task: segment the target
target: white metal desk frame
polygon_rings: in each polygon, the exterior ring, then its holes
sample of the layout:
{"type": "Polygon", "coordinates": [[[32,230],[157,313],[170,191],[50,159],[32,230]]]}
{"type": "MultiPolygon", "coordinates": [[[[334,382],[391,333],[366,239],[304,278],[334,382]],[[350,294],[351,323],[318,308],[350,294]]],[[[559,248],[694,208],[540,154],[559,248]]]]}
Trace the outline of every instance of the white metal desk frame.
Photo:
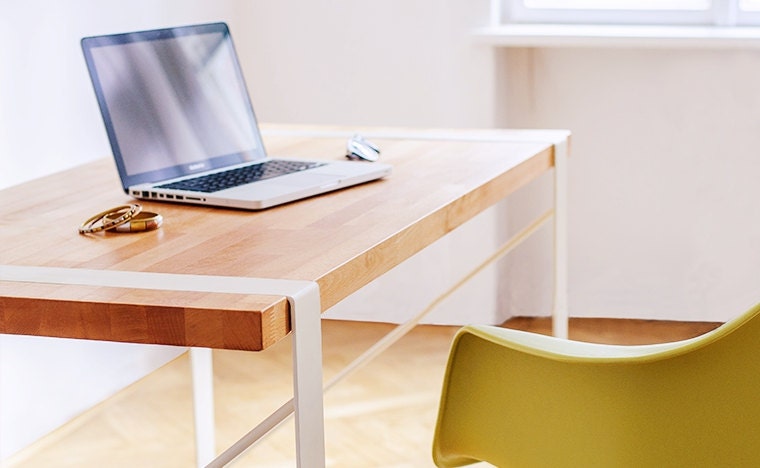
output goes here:
{"type": "MultiPolygon", "coordinates": [[[[357,358],[323,387],[322,378],[321,309],[318,284],[310,281],[100,270],[0,265],[0,281],[44,283],[158,290],[277,295],[287,297],[291,306],[294,388],[294,397],[215,459],[213,391],[213,377],[211,349],[191,348],[196,436],[196,457],[198,466],[224,467],[292,414],[296,417],[296,446],[298,466],[324,466],[325,457],[323,396],[325,391],[389,347],[408,332],[429,312],[475,275],[513,249],[550,219],[554,217],[554,283],[553,332],[556,337],[567,338],[568,328],[567,297],[567,173],[567,138],[554,142],[554,209],[546,212],[510,239],[492,255],[413,318],[400,325],[357,358]]],[[[407,135],[366,134],[371,138],[402,138],[463,140],[456,136],[449,138],[436,134],[427,136],[416,133],[407,135]]],[[[523,138],[516,139],[500,136],[492,141],[531,141],[523,138]]],[[[332,137],[336,135],[320,132],[309,136],[332,137]]],[[[478,141],[488,141],[480,137],[473,137],[478,141]]]]}

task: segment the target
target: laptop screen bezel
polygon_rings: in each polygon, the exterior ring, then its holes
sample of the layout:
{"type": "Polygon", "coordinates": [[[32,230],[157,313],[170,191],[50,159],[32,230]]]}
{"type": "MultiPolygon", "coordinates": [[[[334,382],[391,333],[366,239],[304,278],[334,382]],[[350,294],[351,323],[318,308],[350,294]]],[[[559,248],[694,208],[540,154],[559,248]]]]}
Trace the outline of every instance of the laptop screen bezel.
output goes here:
{"type": "Polygon", "coordinates": [[[205,24],[98,36],[86,37],[80,41],[91,80],[124,191],[128,192],[129,187],[147,183],[154,183],[247,162],[266,159],[266,153],[256,118],[244,78],[227,23],[211,23],[205,24]],[[243,92],[241,96],[252,123],[251,132],[256,146],[240,152],[222,155],[213,155],[202,161],[197,161],[191,164],[179,164],[141,173],[129,174],[120,147],[114,124],[92,52],[95,48],[145,41],[165,40],[182,36],[220,32],[229,45],[238,83],[243,92]]]}

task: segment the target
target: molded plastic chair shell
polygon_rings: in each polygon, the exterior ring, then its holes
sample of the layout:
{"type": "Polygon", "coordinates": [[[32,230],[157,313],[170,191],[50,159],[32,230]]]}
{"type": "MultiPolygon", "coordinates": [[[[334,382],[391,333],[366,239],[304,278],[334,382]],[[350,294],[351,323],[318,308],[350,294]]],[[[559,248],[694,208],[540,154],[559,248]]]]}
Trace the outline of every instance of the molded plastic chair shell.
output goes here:
{"type": "Polygon", "coordinates": [[[488,326],[468,326],[460,330],[454,339],[445,376],[432,455],[437,466],[460,466],[483,460],[500,467],[633,467],[760,466],[760,303],[741,316],[704,335],[684,341],[663,344],[634,346],[601,345],[563,340],[536,334],[488,326]]]}

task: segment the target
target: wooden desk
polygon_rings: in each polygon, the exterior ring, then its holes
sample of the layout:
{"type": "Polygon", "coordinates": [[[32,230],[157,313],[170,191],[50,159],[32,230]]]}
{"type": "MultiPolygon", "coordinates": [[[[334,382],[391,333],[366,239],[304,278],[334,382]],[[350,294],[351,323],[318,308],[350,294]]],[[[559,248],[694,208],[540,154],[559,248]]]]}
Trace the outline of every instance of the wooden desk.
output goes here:
{"type": "MultiPolygon", "coordinates": [[[[557,256],[555,306],[555,334],[566,335],[564,287],[564,163],[569,135],[566,131],[419,131],[392,129],[358,129],[381,146],[383,160],[393,165],[394,173],[386,179],[260,212],[142,202],[145,210],[161,212],[166,222],[158,231],[135,234],[103,233],[78,236],[76,226],[92,214],[132,200],[121,192],[113,162],[105,159],[0,191],[0,333],[184,346],[203,349],[218,348],[256,351],[266,349],[295,329],[294,347],[301,346],[296,359],[296,410],[299,450],[310,461],[324,441],[315,435],[313,425],[322,425],[321,370],[314,372],[321,362],[318,311],[324,311],[552,167],[556,162],[555,233],[557,256]],[[302,312],[297,304],[304,299],[302,312]]],[[[357,129],[278,127],[265,128],[265,142],[271,155],[332,159],[342,156],[346,138],[357,129]]],[[[197,354],[197,374],[210,374],[210,355],[197,354]]],[[[214,425],[206,410],[200,409],[197,426],[214,425]]],[[[208,449],[198,457],[209,458],[208,449]]]]}

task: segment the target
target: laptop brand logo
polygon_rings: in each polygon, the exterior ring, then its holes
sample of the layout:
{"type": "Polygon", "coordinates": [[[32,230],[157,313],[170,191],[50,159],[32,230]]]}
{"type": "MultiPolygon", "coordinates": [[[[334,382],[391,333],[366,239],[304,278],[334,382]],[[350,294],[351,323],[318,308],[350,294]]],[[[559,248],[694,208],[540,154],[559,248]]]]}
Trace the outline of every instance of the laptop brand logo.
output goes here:
{"type": "Polygon", "coordinates": [[[188,165],[188,170],[193,171],[195,171],[203,169],[206,167],[205,163],[201,162],[200,163],[196,163],[188,165]]]}

